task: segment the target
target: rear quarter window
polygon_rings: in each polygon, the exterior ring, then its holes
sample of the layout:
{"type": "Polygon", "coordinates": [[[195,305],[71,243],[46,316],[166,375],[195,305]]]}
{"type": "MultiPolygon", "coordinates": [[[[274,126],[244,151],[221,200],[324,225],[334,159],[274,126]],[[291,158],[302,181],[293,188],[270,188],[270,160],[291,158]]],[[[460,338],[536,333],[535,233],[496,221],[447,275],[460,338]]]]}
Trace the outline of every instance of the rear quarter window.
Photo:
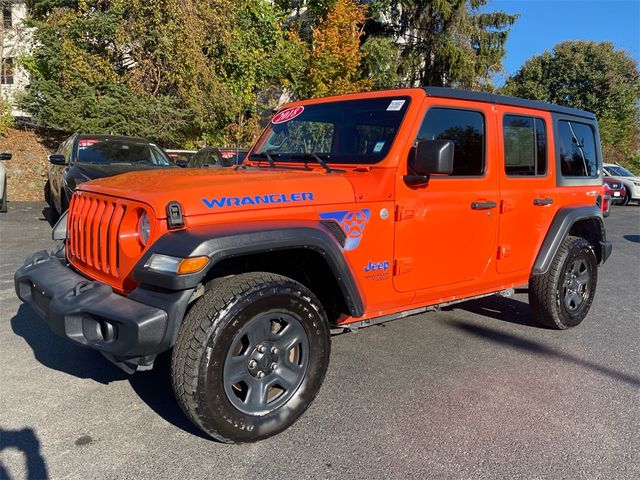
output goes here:
{"type": "Polygon", "coordinates": [[[559,120],[558,124],[560,167],[561,175],[565,177],[595,177],[598,175],[597,168],[597,159],[595,133],[593,129],[590,125],[576,121],[563,120],[559,120]]]}

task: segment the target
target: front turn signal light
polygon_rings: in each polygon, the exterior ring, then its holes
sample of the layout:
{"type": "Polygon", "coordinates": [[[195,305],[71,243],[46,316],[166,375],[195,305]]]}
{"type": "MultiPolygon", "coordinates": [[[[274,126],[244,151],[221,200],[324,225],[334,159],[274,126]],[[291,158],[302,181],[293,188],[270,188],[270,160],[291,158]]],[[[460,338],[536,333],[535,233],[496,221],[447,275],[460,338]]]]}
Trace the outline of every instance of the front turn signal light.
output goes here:
{"type": "Polygon", "coordinates": [[[184,274],[195,273],[201,271],[208,263],[210,259],[206,256],[196,257],[186,258],[181,261],[178,267],[177,272],[179,274],[184,274]]]}
{"type": "Polygon", "coordinates": [[[184,258],[176,257],[160,254],[153,254],[149,260],[145,265],[146,268],[160,272],[164,272],[178,274],[188,274],[198,272],[205,268],[209,261],[209,257],[203,256],[184,258]]]}

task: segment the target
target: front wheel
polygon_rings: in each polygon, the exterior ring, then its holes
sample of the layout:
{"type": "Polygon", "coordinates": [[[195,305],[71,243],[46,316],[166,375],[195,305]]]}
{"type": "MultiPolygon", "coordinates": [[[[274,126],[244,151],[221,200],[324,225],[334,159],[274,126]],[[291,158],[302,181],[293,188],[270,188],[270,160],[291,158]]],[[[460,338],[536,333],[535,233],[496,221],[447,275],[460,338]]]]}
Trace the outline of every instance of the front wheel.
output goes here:
{"type": "Polygon", "coordinates": [[[563,241],[548,270],[545,274],[531,277],[529,285],[529,302],[533,318],[540,323],[549,327],[557,329],[565,329],[580,324],[587,315],[594,298],[597,282],[597,260],[592,245],[584,238],[569,236],[563,241]]]}
{"type": "Polygon", "coordinates": [[[625,193],[625,195],[620,203],[623,206],[625,206],[629,204],[631,200],[631,195],[628,189],[627,189],[625,193]]]}
{"type": "Polygon", "coordinates": [[[322,384],[329,361],[330,341],[328,322],[322,306],[313,293],[294,280],[279,275],[258,272],[238,275],[214,281],[185,317],[172,356],[172,384],[178,402],[185,413],[197,426],[217,440],[230,443],[253,442],[279,433],[295,422],[312,402],[322,384]]]}

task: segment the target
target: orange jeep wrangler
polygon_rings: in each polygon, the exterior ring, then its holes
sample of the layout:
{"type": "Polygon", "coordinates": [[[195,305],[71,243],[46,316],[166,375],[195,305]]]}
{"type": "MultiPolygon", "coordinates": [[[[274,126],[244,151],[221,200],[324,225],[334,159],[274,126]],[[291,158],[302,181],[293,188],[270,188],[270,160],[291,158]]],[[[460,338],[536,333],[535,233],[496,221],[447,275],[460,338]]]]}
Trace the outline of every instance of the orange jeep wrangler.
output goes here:
{"type": "Polygon", "coordinates": [[[329,363],[331,328],[354,329],[415,314],[466,299],[511,291],[528,284],[532,316],[546,327],[563,329],[577,325],[587,316],[595,294],[598,268],[612,252],[602,223],[609,206],[603,190],[601,149],[596,118],[589,112],[520,99],[459,90],[427,87],[348,95],[292,103],[277,112],[248,154],[246,163],[234,169],[189,169],[173,172],[135,172],[82,184],[73,196],[68,213],[54,228],[53,239],[62,241],[57,251],[35,253],[15,275],[16,294],[42,317],[55,333],[100,352],[127,372],[152,368],[156,355],[171,349],[171,376],[176,399],[188,417],[207,434],[223,442],[249,442],[269,437],[290,426],[317,395],[329,363]]]}

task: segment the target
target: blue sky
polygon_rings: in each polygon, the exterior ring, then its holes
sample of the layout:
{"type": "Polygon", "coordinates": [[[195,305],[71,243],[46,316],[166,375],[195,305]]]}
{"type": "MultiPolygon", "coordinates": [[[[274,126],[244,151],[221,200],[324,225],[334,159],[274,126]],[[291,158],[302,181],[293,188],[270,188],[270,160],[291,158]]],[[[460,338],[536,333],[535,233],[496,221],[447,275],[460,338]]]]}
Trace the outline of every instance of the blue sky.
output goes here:
{"type": "Polygon", "coordinates": [[[616,48],[624,50],[638,61],[640,57],[640,0],[490,0],[484,10],[489,11],[501,10],[510,13],[521,13],[520,17],[513,26],[506,45],[507,51],[503,64],[508,74],[514,74],[530,56],[552,49],[554,45],[566,40],[581,40],[612,41],[616,48]]]}

